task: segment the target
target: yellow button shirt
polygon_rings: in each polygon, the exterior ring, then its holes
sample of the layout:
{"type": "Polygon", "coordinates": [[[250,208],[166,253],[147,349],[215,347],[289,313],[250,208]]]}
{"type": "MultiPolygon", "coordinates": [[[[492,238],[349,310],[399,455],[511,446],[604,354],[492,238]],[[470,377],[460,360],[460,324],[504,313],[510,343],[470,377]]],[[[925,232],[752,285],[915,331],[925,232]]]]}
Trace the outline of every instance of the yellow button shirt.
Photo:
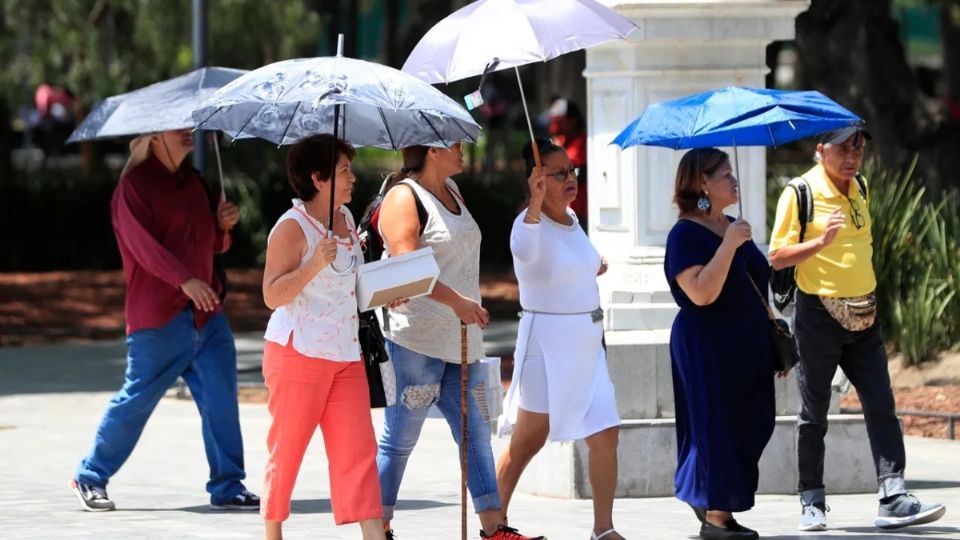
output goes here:
{"type": "MultiPolygon", "coordinates": [[[[876,279],[872,263],[872,220],[865,200],[855,179],[851,179],[847,196],[842,195],[827,176],[823,166],[818,164],[802,176],[809,184],[813,199],[813,220],[807,223],[804,242],[822,236],[830,214],[840,207],[846,219],[845,225],[840,229],[834,241],[814,256],[796,266],[796,279],[798,288],[808,294],[832,297],[854,297],[868,294],[876,289],[876,279]],[[855,227],[850,200],[857,206],[859,213],[863,218],[863,225],[859,228],[855,227]]],[[[798,243],[800,232],[798,204],[795,190],[788,187],[783,192],[778,202],[775,221],[769,245],[769,252],[798,243]]]]}

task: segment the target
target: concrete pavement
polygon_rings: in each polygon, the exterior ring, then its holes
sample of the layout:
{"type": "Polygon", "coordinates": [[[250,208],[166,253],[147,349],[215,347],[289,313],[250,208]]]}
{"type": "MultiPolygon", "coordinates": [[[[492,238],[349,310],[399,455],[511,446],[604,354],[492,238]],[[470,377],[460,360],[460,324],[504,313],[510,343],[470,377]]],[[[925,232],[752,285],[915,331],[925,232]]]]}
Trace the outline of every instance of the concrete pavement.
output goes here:
{"type": "MultiPolygon", "coordinates": [[[[88,448],[103,409],[122,379],[123,343],[112,342],[83,345],[64,345],[22,348],[0,348],[0,459],[4,472],[0,486],[0,538],[33,539],[76,538],[129,539],[222,539],[263,537],[260,516],[250,513],[214,513],[207,510],[208,499],[203,489],[207,474],[198,417],[192,401],[165,398],[152,417],[134,454],[108,487],[119,509],[115,513],[84,513],[66,486],[78,461],[88,448]]],[[[871,526],[877,505],[873,494],[830,496],[829,530],[825,533],[797,533],[798,508],[795,496],[760,496],[754,509],[737,517],[741,522],[759,530],[765,539],[831,538],[960,538],[960,442],[910,438],[907,442],[909,486],[924,500],[947,503],[947,517],[932,525],[882,534],[871,526]]],[[[444,421],[430,418],[409,464],[394,526],[400,539],[459,539],[459,494],[457,452],[444,421]]],[[[356,526],[335,527],[330,509],[325,458],[319,432],[305,459],[294,496],[293,513],[286,526],[287,538],[358,539],[356,526]]],[[[614,517],[619,530],[629,539],[693,539],[699,527],[688,507],[672,498],[616,500],[614,517]]],[[[512,524],[527,532],[544,534],[553,540],[588,539],[592,516],[591,501],[559,500],[516,494],[510,512],[512,524]]],[[[241,404],[241,420],[245,444],[249,487],[259,493],[266,456],[265,441],[269,418],[263,405],[241,404]]],[[[240,341],[242,363],[255,362],[257,342],[253,336],[240,341]]],[[[378,410],[373,421],[379,432],[383,416],[378,410]]],[[[477,522],[471,519],[471,538],[476,538],[477,522]]]]}

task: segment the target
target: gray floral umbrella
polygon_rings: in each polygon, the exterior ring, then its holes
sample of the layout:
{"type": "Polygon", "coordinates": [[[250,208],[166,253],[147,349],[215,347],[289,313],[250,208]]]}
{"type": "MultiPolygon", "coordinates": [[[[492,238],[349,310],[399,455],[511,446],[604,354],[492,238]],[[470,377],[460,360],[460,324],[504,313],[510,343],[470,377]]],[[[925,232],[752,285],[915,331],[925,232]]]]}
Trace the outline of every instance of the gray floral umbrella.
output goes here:
{"type": "MultiPolygon", "coordinates": [[[[371,62],[342,57],[342,34],[337,56],[280,61],[254,70],[223,87],[192,113],[197,129],[218,129],[237,137],[256,137],[281,145],[291,144],[314,135],[329,133],[356,146],[373,146],[393,150],[416,145],[447,147],[462,140],[475,141],[482,130],[463,107],[426,82],[395,69],[371,62]]],[[[335,189],[331,189],[328,231],[332,236],[335,189]]],[[[333,268],[335,273],[348,274],[357,263],[355,259],[346,270],[333,268]]],[[[330,178],[335,187],[335,158],[331,164],[330,178]]]]}
{"type": "Polygon", "coordinates": [[[395,150],[412,145],[447,146],[461,140],[475,141],[482,130],[465,109],[431,85],[399,70],[371,62],[338,56],[280,61],[254,70],[223,87],[192,113],[197,129],[219,129],[238,137],[251,136],[267,140],[279,145],[291,144],[313,135],[338,131],[339,137],[357,146],[372,146],[395,150]]]}
{"type": "Polygon", "coordinates": [[[132,136],[173,130],[194,128],[194,123],[190,115],[191,111],[229,82],[244,74],[245,70],[217,67],[203,68],[120,95],[109,97],[99,102],[77,127],[68,139],[67,143],[132,136]]]}

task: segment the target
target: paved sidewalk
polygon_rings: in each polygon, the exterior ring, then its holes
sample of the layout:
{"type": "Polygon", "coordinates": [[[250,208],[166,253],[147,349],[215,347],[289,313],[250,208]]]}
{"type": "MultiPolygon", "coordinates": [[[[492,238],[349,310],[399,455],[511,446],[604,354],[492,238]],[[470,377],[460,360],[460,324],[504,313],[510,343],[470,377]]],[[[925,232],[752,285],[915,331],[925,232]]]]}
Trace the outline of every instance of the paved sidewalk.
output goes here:
{"type": "MultiPolygon", "coordinates": [[[[117,512],[96,514],[82,512],[66,486],[78,461],[88,448],[104,407],[122,379],[123,343],[20,348],[0,348],[0,459],[4,472],[0,486],[0,539],[92,538],[103,539],[237,539],[262,537],[262,525],[256,513],[209,513],[203,487],[207,474],[196,408],[190,400],[164,399],[153,415],[134,454],[110,485],[110,494],[117,502],[117,512]]],[[[744,524],[758,529],[765,538],[787,539],[812,538],[960,539],[960,442],[908,438],[909,484],[924,500],[945,502],[949,507],[945,520],[929,526],[882,534],[871,526],[876,507],[874,494],[831,496],[830,532],[811,534],[796,533],[798,510],[795,496],[760,496],[755,509],[738,517],[744,524]]],[[[457,453],[444,421],[431,418],[411,459],[394,524],[400,539],[459,539],[459,495],[457,453]]],[[[307,454],[294,497],[293,514],[286,526],[287,538],[359,539],[356,526],[334,527],[328,496],[326,464],[319,433],[307,454]]],[[[689,509],[672,498],[617,500],[614,519],[622,533],[631,540],[694,538],[699,527],[689,509]]],[[[591,501],[572,501],[517,495],[511,508],[511,521],[525,531],[546,534],[552,540],[587,540],[592,516],[591,501]]],[[[259,492],[266,454],[265,439],[269,418],[263,405],[241,405],[249,488],[259,492]]],[[[471,538],[477,538],[475,518],[470,524],[471,538]]],[[[373,420],[378,431],[383,419],[379,412],[373,420]]],[[[252,350],[244,358],[254,360],[252,350]]]]}

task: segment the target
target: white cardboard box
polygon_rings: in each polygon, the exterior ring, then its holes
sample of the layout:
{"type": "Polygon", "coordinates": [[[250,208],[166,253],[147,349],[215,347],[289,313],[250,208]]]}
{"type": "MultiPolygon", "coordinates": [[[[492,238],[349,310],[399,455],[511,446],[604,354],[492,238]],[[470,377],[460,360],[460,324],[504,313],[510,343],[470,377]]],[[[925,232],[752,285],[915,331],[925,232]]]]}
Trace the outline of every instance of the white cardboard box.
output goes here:
{"type": "Polygon", "coordinates": [[[357,287],[357,299],[359,308],[362,312],[374,309],[401,298],[413,298],[431,293],[439,275],[439,269],[434,257],[432,248],[426,247],[405,254],[361,265],[358,270],[357,287]]]}

